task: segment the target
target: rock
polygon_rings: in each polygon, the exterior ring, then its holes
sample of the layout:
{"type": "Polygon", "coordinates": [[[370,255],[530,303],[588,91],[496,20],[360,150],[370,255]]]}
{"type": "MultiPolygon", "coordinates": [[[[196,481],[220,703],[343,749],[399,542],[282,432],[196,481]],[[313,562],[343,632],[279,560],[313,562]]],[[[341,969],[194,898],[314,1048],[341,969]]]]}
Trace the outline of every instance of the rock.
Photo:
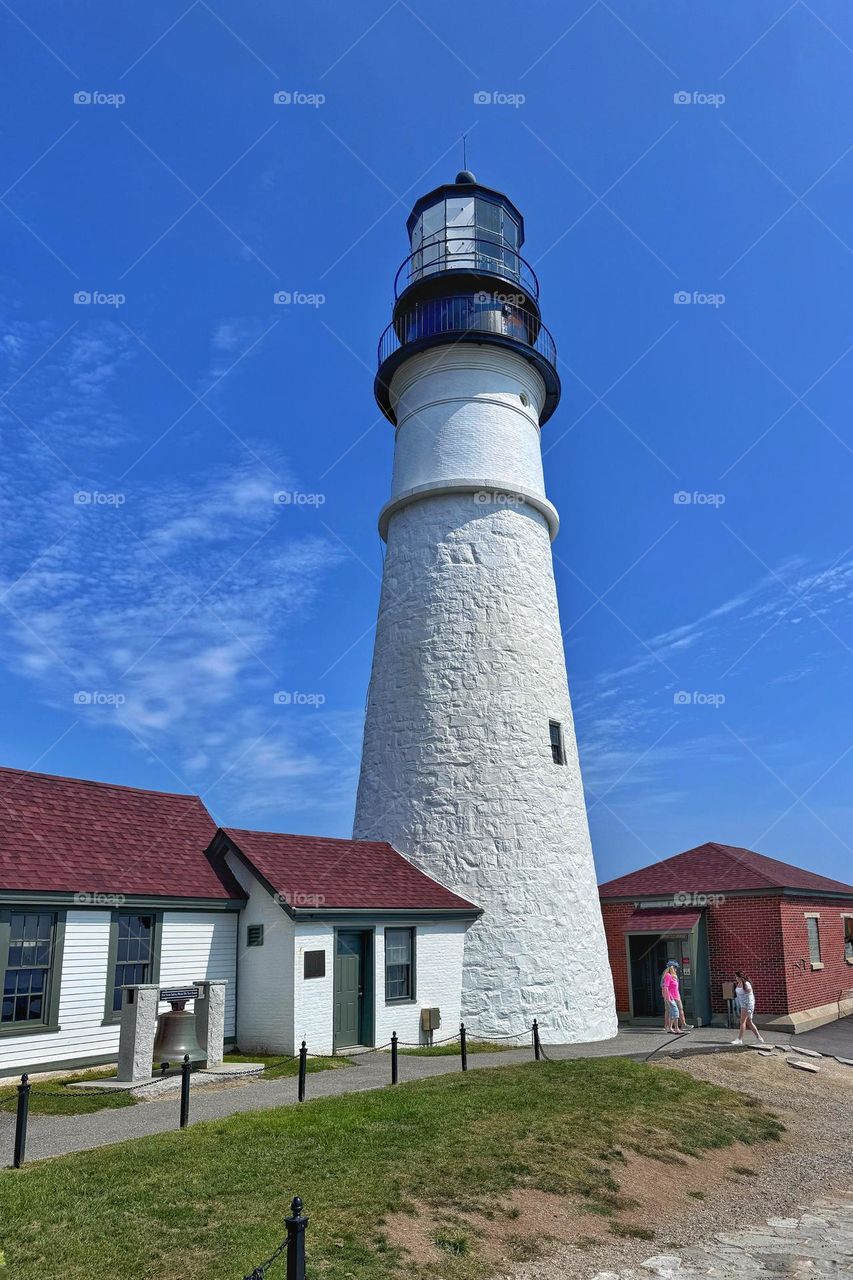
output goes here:
{"type": "Polygon", "coordinates": [[[758,1051],[761,1056],[767,1057],[774,1056],[772,1049],[759,1049],[758,1051]]]}
{"type": "Polygon", "coordinates": [[[767,1219],[767,1225],[775,1229],[788,1230],[796,1229],[799,1224],[799,1219],[795,1218],[773,1217],[767,1219]]]}
{"type": "Polygon", "coordinates": [[[657,1255],[642,1262],[642,1267],[667,1280],[681,1270],[682,1260],[678,1255],[657,1255]]]}
{"type": "Polygon", "coordinates": [[[853,1059],[843,1057],[839,1056],[836,1056],[836,1061],[842,1065],[853,1066],[853,1059]]]}
{"type": "Polygon", "coordinates": [[[812,1073],[818,1073],[820,1068],[810,1063],[791,1058],[787,1059],[787,1061],[790,1067],[812,1073]]]}
{"type": "Polygon", "coordinates": [[[819,1058],[823,1057],[823,1054],[817,1051],[806,1048],[799,1048],[795,1051],[803,1056],[819,1058]]]}

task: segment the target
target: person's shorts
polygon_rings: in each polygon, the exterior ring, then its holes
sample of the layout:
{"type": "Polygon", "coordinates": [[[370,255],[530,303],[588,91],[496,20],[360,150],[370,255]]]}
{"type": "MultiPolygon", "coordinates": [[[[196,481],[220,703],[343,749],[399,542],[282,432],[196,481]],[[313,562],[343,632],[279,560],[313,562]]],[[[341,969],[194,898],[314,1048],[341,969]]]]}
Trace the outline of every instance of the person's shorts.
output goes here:
{"type": "Polygon", "coordinates": [[[679,1017],[679,1008],[677,1002],[670,1000],[668,1003],[668,1011],[671,1016],[675,1017],[679,1017]]]}
{"type": "Polygon", "coordinates": [[[751,1017],[754,1012],[755,1006],[754,1004],[748,1005],[749,1004],[737,1005],[738,1014],[745,1012],[751,1017]]]}

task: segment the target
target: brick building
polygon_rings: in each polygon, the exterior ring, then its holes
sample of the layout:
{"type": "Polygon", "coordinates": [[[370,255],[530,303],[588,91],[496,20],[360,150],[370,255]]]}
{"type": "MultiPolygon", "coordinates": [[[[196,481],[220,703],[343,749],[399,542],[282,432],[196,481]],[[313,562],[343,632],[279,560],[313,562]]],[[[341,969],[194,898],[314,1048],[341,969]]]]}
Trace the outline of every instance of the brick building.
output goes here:
{"type": "Polygon", "coordinates": [[[601,885],[599,889],[619,1017],[628,1021],[658,1020],[663,1014],[658,982],[667,960],[674,959],[681,965],[683,998],[688,1021],[704,1024],[725,1018],[724,984],[738,968],[747,973],[756,988],[756,1024],[778,1030],[801,1031],[853,1013],[853,887],[742,848],[714,843],[707,843],[601,885]]]}

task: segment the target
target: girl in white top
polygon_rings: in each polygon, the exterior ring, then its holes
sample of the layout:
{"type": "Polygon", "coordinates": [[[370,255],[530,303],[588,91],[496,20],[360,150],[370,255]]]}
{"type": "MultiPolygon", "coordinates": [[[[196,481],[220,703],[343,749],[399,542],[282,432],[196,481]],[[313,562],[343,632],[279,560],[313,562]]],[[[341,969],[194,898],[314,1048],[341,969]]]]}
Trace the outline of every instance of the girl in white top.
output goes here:
{"type": "Polygon", "coordinates": [[[735,1045],[742,1045],[744,1032],[748,1027],[754,1034],[759,1043],[764,1043],[763,1038],[755,1025],[752,1017],[755,1007],[755,997],[752,984],[746,976],[740,971],[736,971],[735,978],[735,1002],[740,1018],[738,1037],[731,1043],[735,1045]]]}

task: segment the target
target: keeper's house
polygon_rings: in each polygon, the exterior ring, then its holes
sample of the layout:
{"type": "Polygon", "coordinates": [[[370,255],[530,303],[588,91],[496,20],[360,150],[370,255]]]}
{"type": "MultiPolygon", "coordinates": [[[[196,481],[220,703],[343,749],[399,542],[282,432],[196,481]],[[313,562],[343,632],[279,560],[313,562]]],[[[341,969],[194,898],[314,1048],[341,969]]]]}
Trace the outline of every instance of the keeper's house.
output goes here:
{"type": "Polygon", "coordinates": [[[453,1028],[460,1019],[463,936],[480,911],[416,869],[390,845],[217,829],[200,798],[0,768],[0,986],[0,1075],[116,1062],[122,985],[152,982],[175,988],[202,979],[226,979],[226,1043],[251,1052],[293,1052],[304,1037],[313,1054],[387,1041],[395,1029],[404,1040],[421,1040],[420,1007],[440,1007],[443,1026],[453,1028]]]}
{"type": "Polygon", "coordinates": [[[599,890],[620,1019],[641,1022],[662,1017],[660,978],[667,961],[675,959],[681,967],[681,989],[688,1021],[700,1023],[723,1021],[726,1009],[723,984],[740,968],[753,982],[756,993],[756,1024],[775,1030],[800,1032],[853,1013],[853,887],[739,847],[707,843],[601,885],[599,890]]]}

